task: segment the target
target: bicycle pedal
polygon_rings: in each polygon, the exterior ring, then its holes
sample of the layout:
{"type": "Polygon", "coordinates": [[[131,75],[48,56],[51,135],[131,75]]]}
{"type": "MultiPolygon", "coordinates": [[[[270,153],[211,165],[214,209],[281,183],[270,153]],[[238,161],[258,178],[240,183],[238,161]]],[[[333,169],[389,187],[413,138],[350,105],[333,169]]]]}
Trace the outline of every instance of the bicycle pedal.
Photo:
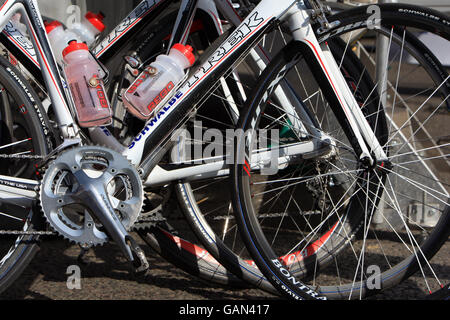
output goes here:
{"type": "Polygon", "coordinates": [[[134,270],[135,273],[140,274],[144,274],[149,268],[149,264],[144,252],[132,237],[128,237],[127,240],[128,245],[132,253],[134,259],[132,263],[134,270]]]}
{"type": "Polygon", "coordinates": [[[89,257],[86,256],[90,249],[91,248],[83,248],[81,245],[80,248],[81,250],[77,258],[77,262],[81,264],[86,265],[90,263],[91,262],[89,257]]]}

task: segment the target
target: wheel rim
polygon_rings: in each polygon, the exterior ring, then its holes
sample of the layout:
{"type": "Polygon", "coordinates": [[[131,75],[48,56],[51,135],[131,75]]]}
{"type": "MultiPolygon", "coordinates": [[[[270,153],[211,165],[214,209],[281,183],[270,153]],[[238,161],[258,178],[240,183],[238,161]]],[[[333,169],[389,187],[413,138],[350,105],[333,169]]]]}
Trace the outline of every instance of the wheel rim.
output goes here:
{"type": "MultiPolygon", "coordinates": [[[[366,266],[371,266],[380,267],[380,278],[384,288],[389,283],[389,279],[396,277],[403,272],[409,268],[414,261],[421,261],[417,264],[422,274],[426,273],[423,269],[426,267],[431,267],[430,272],[434,275],[430,276],[434,283],[433,286],[427,278],[429,276],[423,276],[424,288],[424,292],[433,291],[439,288],[442,284],[446,282],[445,275],[443,280],[441,280],[433,274],[433,269],[430,265],[427,259],[420,259],[421,256],[425,256],[427,251],[421,248],[426,248],[435,240],[423,241],[417,241],[421,237],[417,235],[417,231],[413,230],[409,225],[412,221],[411,217],[405,214],[404,210],[405,204],[399,205],[399,193],[393,182],[389,175],[386,180],[381,182],[380,186],[388,191],[389,202],[382,198],[380,201],[385,204],[385,206],[389,205],[398,215],[398,218],[404,223],[405,233],[401,236],[393,230],[398,242],[405,244],[406,252],[401,254],[403,263],[401,263],[395,267],[391,268],[390,264],[395,265],[395,259],[391,259],[394,261],[388,261],[386,253],[380,253],[381,257],[386,259],[386,263],[389,267],[378,266],[376,263],[380,264],[380,261],[362,263],[362,261],[371,261],[366,257],[362,257],[367,254],[368,248],[375,245],[379,241],[379,237],[376,232],[365,227],[370,223],[373,222],[373,213],[365,217],[363,225],[362,232],[366,235],[361,246],[363,250],[355,250],[354,244],[350,246],[350,250],[352,250],[356,258],[358,267],[354,268],[355,270],[362,269],[366,266]],[[366,239],[369,232],[373,235],[372,243],[366,239]],[[409,258],[408,251],[412,253],[414,257],[409,258]],[[408,242],[413,244],[408,248],[408,242]],[[418,244],[423,243],[423,245],[418,244]]],[[[314,287],[320,286],[320,292],[325,293],[331,296],[345,298],[361,298],[367,294],[376,292],[378,290],[373,290],[370,292],[366,292],[368,283],[367,280],[369,276],[366,271],[363,272],[359,271],[353,273],[353,277],[349,277],[350,285],[342,284],[338,286],[327,285],[325,281],[320,284],[320,280],[316,277],[309,284],[314,287]],[[362,283],[360,279],[364,279],[362,283]]],[[[438,227],[446,224],[446,215],[448,215],[448,193],[445,193],[441,188],[441,192],[437,192],[440,197],[428,190],[432,190],[432,186],[429,184],[425,188],[422,184],[418,184],[411,179],[409,179],[403,174],[396,173],[394,170],[389,170],[391,174],[403,179],[417,189],[425,190],[429,196],[439,201],[441,205],[439,209],[441,218],[441,222],[438,223],[438,227]]],[[[424,127],[430,121],[430,117],[436,113],[439,108],[446,106],[446,102],[448,97],[444,97],[440,102],[436,103],[432,109],[422,118],[422,122],[416,121],[418,122],[412,132],[419,133],[424,127]]],[[[436,93],[438,88],[440,88],[449,79],[444,77],[444,83],[437,82],[433,89],[428,88],[421,92],[429,92],[432,94],[424,97],[417,108],[411,112],[410,120],[416,120],[414,116],[419,114],[422,107],[429,101],[434,100],[433,93],[436,93]]],[[[441,160],[441,163],[446,157],[448,158],[447,152],[443,151],[447,146],[441,143],[442,144],[432,147],[426,146],[416,150],[422,150],[426,149],[425,151],[436,149],[442,149],[440,155],[430,156],[426,157],[421,163],[428,161],[441,160]]],[[[394,166],[397,164],[402,167],[406,164],[410,164],[419,162],[418,159],[414,160],[403,160],[403,162],[399,161],[400,156],[395,154],[399,152],[389,145],[392,140],[392,134],[390,135],[385,144],[390,146],[390,158],[394,160],[394,166]]],[[[396,70],[394,81],[394,88],[399,88],[402,77],[400,71],[404,71],[399,68],[392,67],[392,69],[396,70]]],[[[399,101],[408,101],[418,95],[410,95],[405,97],[401,97],[398,94],[393,96],[395,100],[391,104],[395,107],[399,101]]],[[[401,129],[407,125],[403,124],[398,125],[395,121],[389,123],[389,128],[390,132],[394,131],[394,137],[395,135],[395,130],[401,129]]],[[[448,180],[444,177],[437,179],[434,175],[431,182],[441,185],[448,185],[448,180]]],[[[431,233],[417,223],[414,226],[423,232],[431,233]]],[[[289,248],[288,252],[302,252],[302,248],[289,248]]],[[[342,283],[343,275],[343,270],[337,272],[340,278],[339,283],[342,283]]],[[[342,238],[347,238],[348,242],[352,243],[356,241],[347,235],[342,238]]],[[[257,194],[250,191],[251,195],[248,195],[248,198],[255,198],[257,194]]],[[[405,47],[400,44],[400,52],[406,52],[405,47]]],[[[404,152],[402,156],[411,156],[411,151],[407,152],[404,152]]],[[[378,181],[379,179],[376,171],[372,172],[372,174],[378,181]]],[[[389,122],[390,120],[389,114],[394,114],[393,109],[390,113],[386,112],[389,122]]],[[[392,224],[392,221],[389,221],[383,217],[387,225],[392,224]]],[[[441,137],[446,137],[448,134],[440,132],[441,137]]],[[[403,137],[404,142],[403,147],[405,142],[412,139],[403,137]]],[[[332,230],[334,225],[331,223],[329,230],[332,230]]],[[[315,253],[317,261],[319,258],[319,254],[315,253]]],[[[277,256],[282,256],[285,258],[282,253],[278,253],[277,256]]],[[[430,182],[431,175],[426,179],[430,182]]],[[[408,197],[402,194],[402,198],[408,198],[408,197]]],[[[328,271],[322,270],[322,275],[328,271]]],[[[313,94],[303,95],[309,97],[313,94]]],[[[256,180],[252,180],[253,186],[256,180]]],[[[401,228],[397,226],[391,229],[401,228]]],[[[409,168],[409,173],[413,170],[409,168]]],[[[318,269],[313,271],[318,273],[318,269]]],[[[266,109],[263,113],[267,114],[266,109]]],[[[436,210],[435,205],[432,209],[436,210]]],[[[371,206],[366,204],[367,208],[371,206]]],[[[242,175],[246,175],[243,171],[242,175]]],[[[378,230],[378,234],[382,233],[378,230]]],[[[318,267],[316,263],[314,267],[318,267]]],[[[342,144],[345,145],[349,142],[342,144]]],[[[345,172],[348,174],[351,172],[345,172]]],[[[255,205],[253,202],[253,208],[255,205]]],[[[378,249],[380,252],[382,249],[378,249]]],[[[252,173],[252,178],[254,178],[252,173]]]]}

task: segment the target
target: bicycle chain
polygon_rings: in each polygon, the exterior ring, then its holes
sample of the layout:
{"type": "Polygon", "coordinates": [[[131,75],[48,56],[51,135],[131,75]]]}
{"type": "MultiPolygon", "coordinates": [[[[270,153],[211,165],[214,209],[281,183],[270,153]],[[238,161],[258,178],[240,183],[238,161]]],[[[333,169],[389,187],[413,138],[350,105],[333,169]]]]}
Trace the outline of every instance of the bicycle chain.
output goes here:
{"type": "Polygon", "coordinates": [[[159,212],[151,212],[146,215],[145,214],[139,218],[138,219],[135,223],[131,229],[135,231],[145,229],[159,223],[165,222],[168,220],[161,215],[162,212],[157,211],[159,212]]]}
{"type": "MultiPolygon", "coordinates": [[[[161,214],[159,211],[155,212],[152,211],[146,214],[144,213],[134,225],[133,228],[134,230],[144,228],[150,225],[167,221],[161,214]]],[[[0,235],[13,235],[17,236],[22,235],[36,236],[51,235],[57,235],[57,233],[53,231],[30,231],[8,230],[0,230],[0,235]]],[[[16,159],[39,160],[52,160],[56,159],[56,156],[50,157],[41,155],[11,154],[0,154],[0,159],[16,159]]]]}
{"type": "MultiPolygon", "coordinates": [[[[138,221],[134,224],[133,228],[134,230],[144,228],[157,223],[165,222],[168,220],[163,217],[160,211],[155,211],[157,212],[152,211],[140,217],[138,221]]],[[[56,232],[52,231],[28,231],[6,230],[0,230],[0,235],[34,235],[38,236],[43,235],[56,235],[56,232]]],[[[47,158],[44,156],[36,155],[16,155],[0,154],[0,158],[6,158],[37,160],[42,160],[47,158]]],[[[284,213],[273,213],[271,214],[264,214],[258,217],[261,218],[274,218],[281,217],[287,215],[284,213]]],[[[212,219],[216,221],[221,220],[234,219],[234,216],[217,216],[212,219]]],[[[56,157],[48,158],[49,160],[56,157]]]]}
{"type": "MultiPolygon", "coordinates": [[[[22,159],[37,160],[41,160],[46,159],[46,156],[36,155],[24,155],[26,154],[20,155],[21,154],[16,155],[0,154],[0,158],[7,159],[12,159],[10,158],[18,159],[22,159]]],[[[48,159],[52,159],[54,158],[50,158],[48,159]]]]}
{"type": "MultiPolygon", "coordinates": [[[[276,218],[285,217],[289,215],[289,213],[269,213],[265,214],[261,214],[257,215],[257,218],[261,219],[272,218],[276,218]]],[[[210,219],[216,221],[221,220],[234,219],[236,218],[232,215],[224,215],[220,216],[217,216],[213,218],[210,219]]],[[[312,210],[314,211],[302,211],[302,215],[309,215],[320,214],[320,212],[316,210],[317,211],[312,210]]]]}
{"type": "Polygon", "coordinates": [[[14,235],[18,236],[21,235],[40,236],[55,235],[58,233],[51,231],[27,231],[9,230],[0,230],[0,235],[14,235]]]}

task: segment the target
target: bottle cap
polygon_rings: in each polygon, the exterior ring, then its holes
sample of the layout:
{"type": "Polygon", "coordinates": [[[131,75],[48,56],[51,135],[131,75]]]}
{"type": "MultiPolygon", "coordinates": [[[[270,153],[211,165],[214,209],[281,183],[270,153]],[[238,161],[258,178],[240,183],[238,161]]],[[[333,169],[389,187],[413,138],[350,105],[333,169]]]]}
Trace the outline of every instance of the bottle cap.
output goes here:
{"type": "Polygon", "coordinates": [[[62,25],[59,21],[55,20],[51,22],[45,21],[44,23],[47,34],[48,34],[56,28],[62,26],[62,25]]]}
{"type": "Polygon", "coordinates": [[[102,22],[104,18],[104,15],[100,13],[96,14],[93,13],[89,11],[89,12],[86,13],[85,17],[99,32],[103,32],[105,29],[106,28],[103,22],[102,22]]]}
{"type": "Polygon", "coordinates": [[[195,63],[195,57],[193,53],[193,48],[189,45],[184,46],[184,45],[177,43],[171,48],[177,50],[183,54],[188,60],[191,66],[195,63]]]}
{"type": "Polygon", "coordinates": [[[74,51],[80,50],[84,50],[88,51],[89,50],[87,45],[84,43],[78,43],[77,41],[73,40],[74,41],[70,41],[68,46],[64,49],[62,53],[63,57],[64,57],[68,54],[74,51]]]}

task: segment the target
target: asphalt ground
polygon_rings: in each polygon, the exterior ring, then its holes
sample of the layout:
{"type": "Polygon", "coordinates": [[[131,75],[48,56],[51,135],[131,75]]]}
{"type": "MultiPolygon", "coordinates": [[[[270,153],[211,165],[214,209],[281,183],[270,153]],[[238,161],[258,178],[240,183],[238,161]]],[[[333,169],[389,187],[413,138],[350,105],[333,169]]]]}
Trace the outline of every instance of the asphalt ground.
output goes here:
{"type": "MultiPolygon", "coordinates": [[[[0,297],[2,299],[21,300],[25,299],[36,300],[231,300],[278,300],[279,298],[263,291],[255,289],[239,289],[215,285],[192,276],[169,264],[144,246],[150,265],[150,275],[146,277],[137,277],[129,271],[129,265],[117,250],[117,246],[110,244],[95,248],[88,253],[89,264],[82,265],[77,262],[77,258],[80,251],[78,246],[70,244],[64,240],[55,238],[44,242],[35,258],[19,279],[5,292],[0,297]],[[70,265],[78,265],[80,269],[80,288],[69,289],[67,285],[72,272],[66,273],[70,265]]],[[[402,284],[370,298],[376,300],[412,300],[425,298],[422,290],[418,289],[423,281],[419,273],[402,283],[402,284]]],[[[431,262],[432,266],[440,276],[441,280],[450,283],[450,242],[449,240],[431,262]]]]}
{"type": "Polygon", "coordinates": [[[16,283],[1,295],[1,299],[74,300],[203,300],[244,300],[277,299],[274,296],[257,289],[234,289],[222,286],[213,285],[190,275],[171,265],[144,246],[150,265],[150,275],[145,277],[137,276],[130,272],[129,265],[114,245],[110,244],[93,249],[87,254],[88,264],[79,264],[77,260],[80,250],[77,245],[70,245],[67,241],[55,238],[44,242],[35,258],[16,283]],[[79,265],[81,289],[68,289],[67,283],[68,279],[67,268],[72,265],[79,265]]]}

